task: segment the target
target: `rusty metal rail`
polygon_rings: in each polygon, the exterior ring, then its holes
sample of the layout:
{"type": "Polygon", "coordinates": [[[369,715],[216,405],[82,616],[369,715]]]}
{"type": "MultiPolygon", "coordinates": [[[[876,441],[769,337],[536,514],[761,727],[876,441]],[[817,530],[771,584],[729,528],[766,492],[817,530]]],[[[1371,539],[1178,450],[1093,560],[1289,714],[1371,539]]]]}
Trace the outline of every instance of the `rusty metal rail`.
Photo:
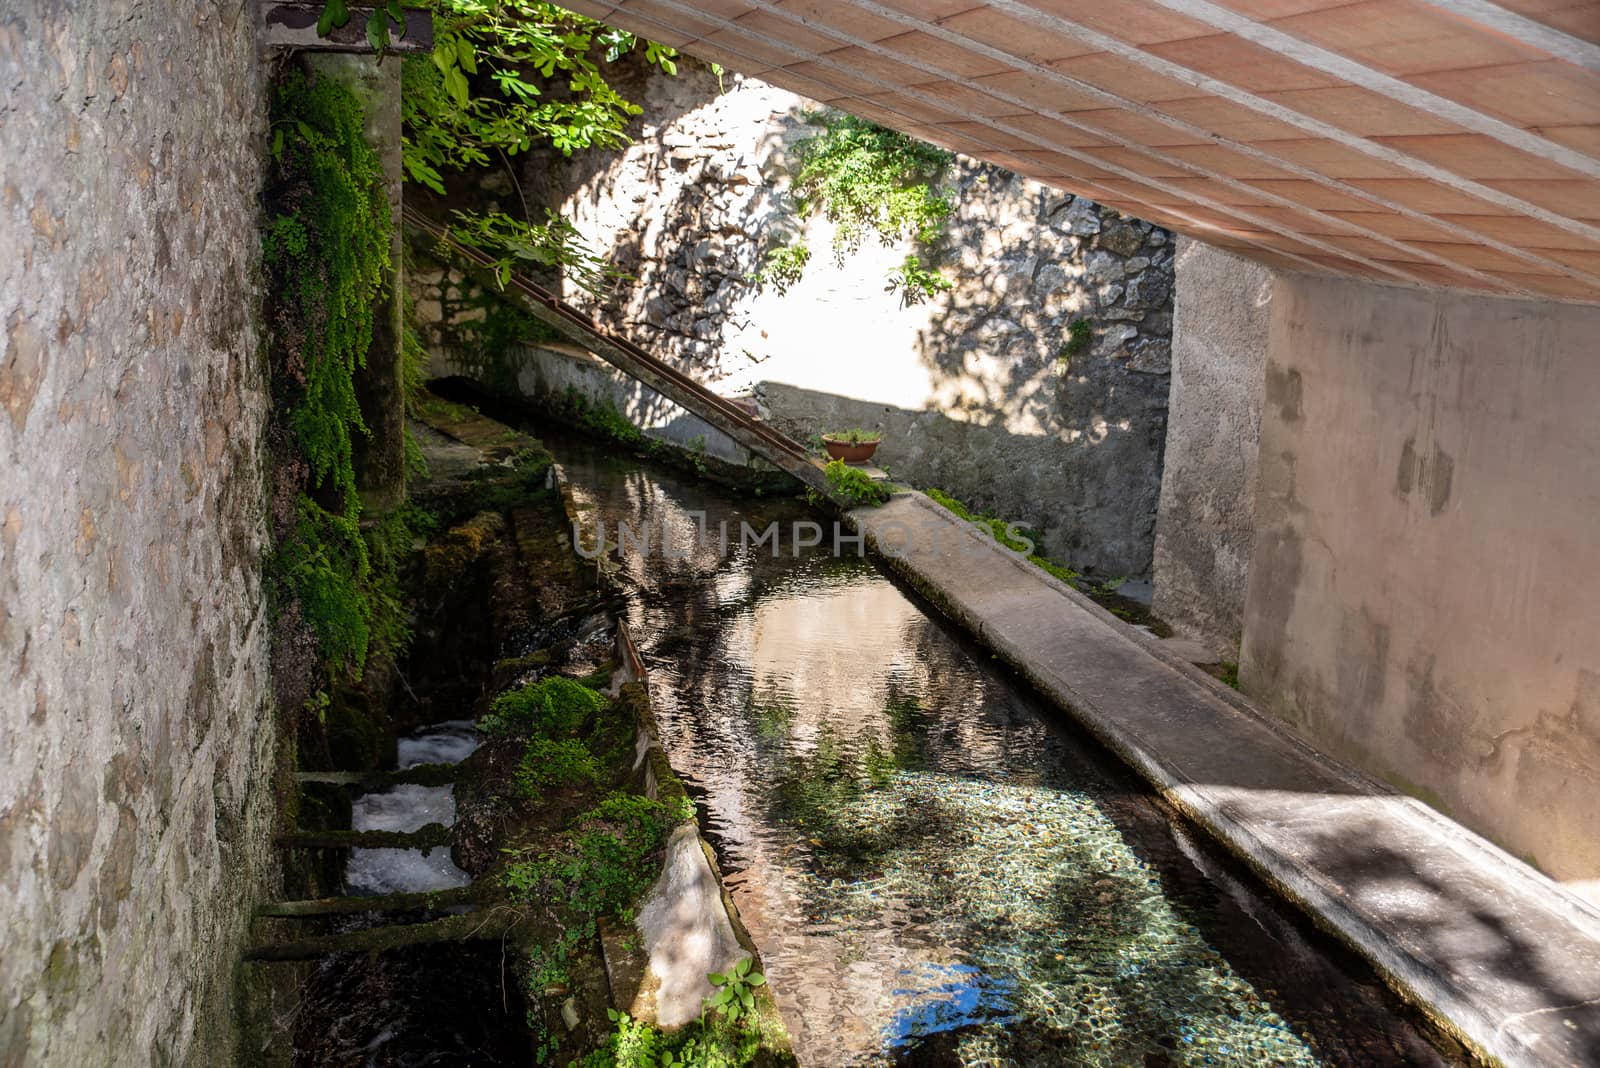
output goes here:
{"type": "MultiPolygon", "coordinates": [[[[534,282],[513,271],[506,287],[528,303],[528,310],[585,348],[726,432],[741,443],[807,483],[816,484],[820,476],[820,467],[806,448],[762,422],[740,406],[710,390],[670,364],[655,357],[625,337],[606,330],[587,315],[534,282]]],[[[455,239],[448,229],[407,204],[402,210],[405,225],[446,245],[453,254],[484,271],[494,270],[494,258],[455,239]]]]}

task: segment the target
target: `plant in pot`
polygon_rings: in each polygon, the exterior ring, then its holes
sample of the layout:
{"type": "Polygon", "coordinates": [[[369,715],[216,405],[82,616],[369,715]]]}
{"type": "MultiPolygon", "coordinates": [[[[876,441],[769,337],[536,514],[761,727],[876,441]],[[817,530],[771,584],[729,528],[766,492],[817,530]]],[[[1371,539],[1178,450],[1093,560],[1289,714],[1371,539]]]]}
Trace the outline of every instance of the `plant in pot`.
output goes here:
{"type": "Polygon", "coordinates": [[[829,458],[850,463],[863,463],[871,458],[882,439],[881,432],[856,429],[829,432],[822,435],[822,441],[829,458]]]}

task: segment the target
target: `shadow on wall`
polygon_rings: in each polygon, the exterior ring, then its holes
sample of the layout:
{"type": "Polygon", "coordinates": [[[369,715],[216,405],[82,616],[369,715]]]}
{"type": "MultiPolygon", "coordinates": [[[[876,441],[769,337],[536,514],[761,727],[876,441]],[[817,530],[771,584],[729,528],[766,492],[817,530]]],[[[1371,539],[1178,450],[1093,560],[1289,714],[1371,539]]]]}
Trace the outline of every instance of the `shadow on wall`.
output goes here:
{"type": "Polygon", "coordinates": [[[940,465],[958,470],[942,488],[998,513],[1035,508],[1050,553],[1090,572],[1141,578],[1149,572],[1160,481],[1170,362],[1172,242],[1167,232],[994,167],[960,159],[953,169],[956,205],[936,257],[956,286],[933,306],[927,325],[917,332],[917,355],[929,374],[932,408],[956,414],[961,426],[982,425],[982,435],[999,435],[991,450],[1004,465],[967,473],[959,462],[940,465]],[[1090,340],[1082,351],[1068,352],[1069,326],[1077,320],[1088,326],[1090,340]],[[1031,442],[1019,453],[1011,442],[1031,442]],[[1028,456],[1028,467],[1008,465],[1028,456]]]}
{"type": "Polygon", "coordinates": [[[1123,528],[1108,522],[1107,501],[1125,489],[1102,481],[1107,466],[1091,455],[1098,450],[1125,451],[1135,456],[1146,448],[1130,430],[1107,424],[1099,436],[1085,435],[1069,444],[1054,436],[1011,432],[1003,424],[960,420],[933,409],[913,410],[775,382],[764,382],[756,387],[764,418],[783,432],[805,443],[828,430],[857,427],[881,430],[885,438],[874,459],[894,480],[921,488],[940,488],[971,506],[1044,533],[1042,552],[1096,578],[1140,577],[1148,570],[1153,506],[1147,525],[1123,528]]]}
{"type": "Polygon", "coordinates": [[[761,292],[758,276],[768,250],[791,240],[801,229],[786,184],[791,145],[814,132],[792,94],[730,76],[721,79],[700,61],[682,60],[676,77],[663,76],[634,57],[607,70],[622,95],[642,103],[646,111],[629,125],[633,145],[620,152],[587,152],[567,158],[552,152],[531,155],[523,165],[523,185],[531,202],[566,216],[628,279],[603,298],[568,290],[563,297],[616,324],[655,353],[708,371],[713,380],[746,356],[733,339],[750,322],[740,307],[761,292]],[[753,91],[769,103],[757,127],[725,91],[733,85],[762,87],[753,91]]]}
{"type": "MultiPolygon", "coordinates": [[[[865,405],[806,428],[803,436],[844,424],[879,425],[888,405],[896,424],[923,416],[951,454],[899,472],[914,483],[935,484],[1001,516],[1029,512],[1051,554],[1095,575],[1142,578],[1150,572],[1165,425],[1171,325],[1171,240],[1164,231],[988,165],[957,158],[946,175],[956,206],[939,249],[924,250],[955,287],[928,305],[903,309],[884,288],[885,273],[912,249],[869,242],[841,263],[830,253],[831,224],[797,218],[788,190],[795,143],[819,130],[805,120],[816,104],[752,79],[717,77],[699,64],[685,63],[674,78],[621,64],[609,72],[622,92],[644,106],[624,151],[533,155],[522,166],[524,191],[535,208],[556,209],[632,279],[600,302],[574,292],[565,295],[660,357],[674,361],[717,389],[738,392],[764,381],[786,383],[813,397],[853,395],[865,405]],[[782,296],[756,281],[768,251],[801,236],[814,253],[802,282],[782,296]],[[1061,362],[1071,323],[1082,319],[1092,333],[1092,345],[1061,362]]],[[[792,417],[803,424],[816,404],[792,417]]]]}

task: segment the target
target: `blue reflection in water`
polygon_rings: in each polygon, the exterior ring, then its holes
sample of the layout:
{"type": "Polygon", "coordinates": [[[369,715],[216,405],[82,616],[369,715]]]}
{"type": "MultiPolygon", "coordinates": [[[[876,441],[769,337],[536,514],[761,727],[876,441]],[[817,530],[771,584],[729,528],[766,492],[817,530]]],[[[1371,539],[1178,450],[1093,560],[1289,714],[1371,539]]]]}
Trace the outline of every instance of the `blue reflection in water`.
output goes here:
{"type": "Polygon", "coordinates": [[[916,968],[902,970],[900,974],[920,981],[921,985],[894,989],[894,996],[917,999],[898,1010],[885,1028],[885,1045],[890,1050],[903,1048],[928,1035],[959,1029],[982,1023],[1007,1024],[1019,1018],[1013,1010],[1012,997],[1016,989],[1015,978],[989,975],[974,965],[923,963],[916,968]]]}

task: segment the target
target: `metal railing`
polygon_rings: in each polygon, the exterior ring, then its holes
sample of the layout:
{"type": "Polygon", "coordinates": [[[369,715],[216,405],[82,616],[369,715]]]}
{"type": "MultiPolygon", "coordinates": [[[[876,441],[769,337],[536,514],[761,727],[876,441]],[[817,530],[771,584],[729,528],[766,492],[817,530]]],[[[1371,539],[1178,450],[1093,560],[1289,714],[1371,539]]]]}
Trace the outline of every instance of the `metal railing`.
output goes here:
{"type": "MultiPolygon", "coordinates": [[[[722,420],[733,423],[776,454],[766,457],[788,470],[797,462],[811,467],[815,462],[811,453],[801,444],[773,429],[739,405],[707,388],[672,365],[652,355],[628,339],[603,328],[584,313],[528,278],[512,271],[506,287],[548,310],[555,317],[578,330],[581,334],[617,351],[648,373],[639,374],[604,353],[599,353],[621,370],[655,387],[649,380],[652,375],[666,380],[693,399],[670,398],[703,418],[713,412],[722,420]],[[695,412],[697,402],[707,410],[695,412]]],[[[496,270],[497,260],[482,251],[457,240],[445,226],[433,220],[408,204],[402,207],[404,224],[447,245],[453,253],[485,270],[496,270]]]]}

